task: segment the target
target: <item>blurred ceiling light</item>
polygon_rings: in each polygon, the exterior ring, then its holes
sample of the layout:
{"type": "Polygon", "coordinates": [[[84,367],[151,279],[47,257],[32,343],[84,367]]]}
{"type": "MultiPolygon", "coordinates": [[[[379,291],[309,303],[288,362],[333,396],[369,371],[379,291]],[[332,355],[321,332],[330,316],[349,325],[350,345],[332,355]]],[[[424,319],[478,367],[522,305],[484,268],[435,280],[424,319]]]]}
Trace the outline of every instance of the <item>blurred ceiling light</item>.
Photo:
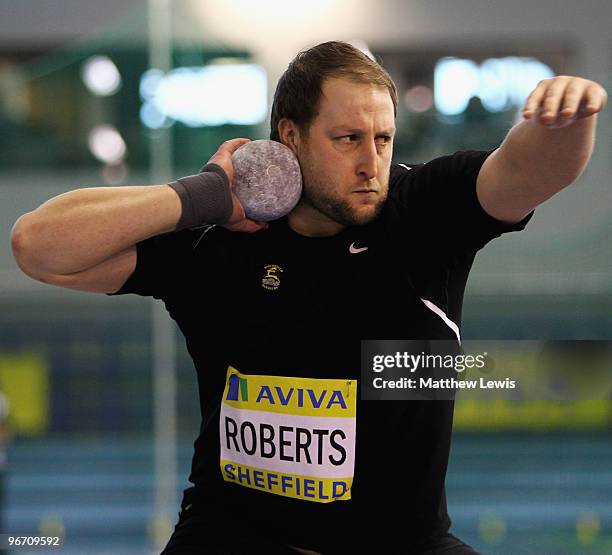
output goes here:
{"type": "Polygon", "coordinates": [[[229,0],[227,3],[232,7],[234,12],[238,12],[243,18],[264,20],[268,22],[272,20],[276,22],[300,20],[307,18],[311,19],[324,7],[329,4],[329,0],[310,0],[307,2],[299,2],[295,0],[259,0],[255,2],[252,0],[229,0]]]}
{"type": "Polygon", "coordinates": [[[193,127],[228,124],[241,125],[254,125],[263,122],[267,115],[267,77],[264,69],[259,65],[239,63],[196,67],[176,68],[165,74],[155,69],[147,71],[141,78],[140,93],[144,102],[140,112],[141,120],[147,127],[157,129],[179,121],[188,126],[193,127]]]}
{"type": "Polygon", "coordinates": [[[175,122],[161,113],[154,102],[145,102],[140,109],[140,119],[143,124],[150,129],[158,129],[171,127],[170,126],[175,122]]]}
{"type": "Polygon", "coordinates": [[[364,40],[360,39],[355,39],[347,41],[347,42],[365,54],[374,61],[377,61],[364,40]]]}
{"type": "Polygon", "coordinates": [[[405,104],[407,109],[413,112],[423,112],[427,111],[433,107],[433,91],[428,87],[424,85],[417,85],[407,90],[404,97],[405,104]]]}
{"type": "Polygon", "coordinates": [[[91,153],[99,160],[107,164],[117,164],[122,161],[126,153],[126,144],[116,128],[110,125],[100,125],[91,130],[88,137],[88,145],[91,153]]]}
{"type": "Polygon", "coordinates": [[[164,72],[159,69],[149,69],[141,77],[139,88],[141,98],[145,100],[149,100],[153,98],[157,89],[164,77],[164,72]]]}
{"type": "Polygon", "coordinates": [[[471,60],[452,58],[444,58],[436,64],[434,72],[434,97],[437,110],[446,115],[457,115],[465,111],[471,97],[477,94],[479,81],[478,66],[471,60]]]}
{"type": "Polygon", "coordinates": [[[555,76],[552,69],[537,59],[516,57],[506,57],[495,59],[488,59],[483,62],[480,68],[481,80],[479,95],[485,108],[489,111],[496,112],[506,110],[513,106],[520,107],[539,81],[555,76]]]}
{"type": "Polygon", "coordinates": [[[101,172],[104,183],[108,185],[120,185],[126,182],[127,178],[129,174],[129,168],[122,162],[115,164],[105,164],[101,172]]]}
{"type": "Polygon", "coordinates": [[[82,80],[91,92],[99,96],[109,96],[118,91],[121,85],[121,76],[116,66],[111,59],[106,56],[94,56],[85,61],[82,67],[81,74],[82,80]]]}
{"type": "Polygon", "coordinates": [[[234,57],[219,57],[208,60],[208,65],[232,65],[241,64],[245,63],[243,59],[238,58],[234,57]]]}
{"type": "Polygon", "coordinates": [[[480,66],[471,60],[454,58],[443,58],[436,65],[434,72],[434,95],[436,108],[444,115],[458,115],[465,111],[471,98],[479,97],[483,106],[488,112],[498,112],[521,106],[529,94],[540,80],[552,77],[554,73],[552,69],[542,62],[534,58],[512,57],[486,59],[480,66]]]}

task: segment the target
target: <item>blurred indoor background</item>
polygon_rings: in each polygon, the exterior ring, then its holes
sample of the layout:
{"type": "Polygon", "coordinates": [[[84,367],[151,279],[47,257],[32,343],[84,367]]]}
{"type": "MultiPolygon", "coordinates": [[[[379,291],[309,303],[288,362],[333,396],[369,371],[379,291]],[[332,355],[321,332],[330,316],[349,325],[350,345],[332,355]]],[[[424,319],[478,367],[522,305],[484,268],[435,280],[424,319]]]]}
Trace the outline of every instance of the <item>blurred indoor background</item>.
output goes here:
{"type": "MultiPolygon", "coordinates": [[[[567,0],[311,0],[307,2],[272,0],[110,0],[0,1],[0,392],[0,470],[4,476],[2,518],[5,532],[63,534],[66,543],[58,552],[76,554],[155,554],[171,532],[189,470],[192,445],[200,425],[195,373],[182,341],[160,303],[138,297],[113,298],[44,286],[22,275],[13,260],[9,240],[11,226],[20,215],[61,192],[85,186],[161,183],[197,171],[224,140],[235,137],[269,138],[269,108],[277,79],[298,50],[331,39],[347,40],[372,55],[387,68],[400,89],[394,161],[414,164],[458,150],[495,148],[516,119],[527,94],[539,80],[559,73],[590,77],[612,90],[612,4],[607,1],[571,2],[567,0]]],[[[612,554],[612,416],[610,401],[538,403],[516,401],[498,404],[459,403],[447,486],[455,533],[487,555],[612,554]]],[[[597,146],[590,166],[577,183],[537,210],[526,232],[501,237],[479,254],[468,284],[463,314],[463,338],[590,340],[611,339],[612,324],[611,110],[601,115],[597,146]]]]}

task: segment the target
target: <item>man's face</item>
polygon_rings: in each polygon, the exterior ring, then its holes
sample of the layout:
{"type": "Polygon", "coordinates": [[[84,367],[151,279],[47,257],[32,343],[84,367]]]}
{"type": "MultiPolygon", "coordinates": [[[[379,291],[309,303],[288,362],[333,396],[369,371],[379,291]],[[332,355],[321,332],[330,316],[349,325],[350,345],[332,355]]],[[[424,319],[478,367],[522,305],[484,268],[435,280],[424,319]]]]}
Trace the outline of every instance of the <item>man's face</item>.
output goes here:
{"type": "Polygon", "coordinates": [[[345,79],[333,78],[323,82],[319,113],[312,123],[307,137],[300,137],[297,152],[303,174],[304,190],[300,203],[316,214],[317,218],[324,217],[345,226],[366,224],[377,216],[388,194],[389,176],[395,130],[393,102],[387,89],[371,85],[354,83],[345,79]]]}

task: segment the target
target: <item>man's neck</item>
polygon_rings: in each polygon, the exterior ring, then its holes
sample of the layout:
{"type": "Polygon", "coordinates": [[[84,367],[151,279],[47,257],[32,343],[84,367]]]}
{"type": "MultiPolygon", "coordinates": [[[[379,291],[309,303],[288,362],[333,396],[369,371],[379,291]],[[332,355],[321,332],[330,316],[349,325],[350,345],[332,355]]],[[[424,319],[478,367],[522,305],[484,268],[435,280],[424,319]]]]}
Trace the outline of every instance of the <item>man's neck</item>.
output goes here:
{"type": "Polygon", "coordinates": [[[309,237],[325,237],[335,235],[344,229],[345,226],[331,219],[307,203],[301,200],[288,216],[288,223],[290,228],[298,234],[309,237]]]}

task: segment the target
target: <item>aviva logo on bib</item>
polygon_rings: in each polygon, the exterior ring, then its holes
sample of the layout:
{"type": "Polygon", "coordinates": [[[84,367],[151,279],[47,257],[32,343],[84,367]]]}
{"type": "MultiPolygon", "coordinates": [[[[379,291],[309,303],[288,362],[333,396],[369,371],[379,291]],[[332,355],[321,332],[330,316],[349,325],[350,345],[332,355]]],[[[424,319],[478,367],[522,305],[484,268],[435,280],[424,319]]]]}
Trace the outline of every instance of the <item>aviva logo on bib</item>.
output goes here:
{"type": "Polygon", "coordinates": [[[320,379],[274,376],[246,375],[229,366],[220,414],[221,470],[224,480],[242,486],[292,498],[324,503],[351,498],[351,488],[354,472],[357,384],[353,379],[320,379]]]}
{"type": "Polygon", "coordinates": [[[237,374],[233,374],[229,377],[228,386],[228,390],[226,400],[231,401],[239,401],[239,393],[240,395],[240,400],[244,401],[248,401],[248,386],[246,378],[240,378],[237,374]]]}

